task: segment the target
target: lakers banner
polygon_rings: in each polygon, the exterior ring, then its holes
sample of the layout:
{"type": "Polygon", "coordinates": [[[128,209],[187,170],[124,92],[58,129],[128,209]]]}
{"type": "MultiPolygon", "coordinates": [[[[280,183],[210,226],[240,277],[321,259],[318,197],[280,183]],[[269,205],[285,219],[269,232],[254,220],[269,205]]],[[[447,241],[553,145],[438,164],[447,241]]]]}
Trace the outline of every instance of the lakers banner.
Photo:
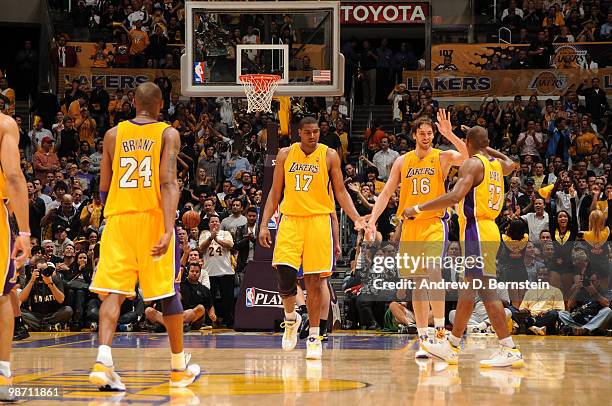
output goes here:
{"type": "Polygon", "coordinates": [[[537,94],[543,96],[560,96],[572,86],[575,88],[586,80],[590,84],[591,78],[596,77],[600,78],[601,87],[607,90],[612,90],[612,69],[606,68],[595,72],[577,69],[517,70],[486,71],[478,72],[464,72],[456,71],[450,72],[404,71],[404,80],[409,91],[417,91],[424,88],[431,88],[436,96],[483,96],[487,95],[508,96],[537,94]]]}
{"type": "Polygon", "coordinates": [[[59,68],[59,81],[60,91],[63,91],[62,83],[69,87],[72,80],[77,79],[83,84],[90,85],[97,80],[102,80],[106,89],[114,89],[135,88],[141,83],[154,80],[159,77],[166,77],[171,81],[173,89],[177,90],[180,89],[180,70],[148,69],[131,69],[109,68],[86,68],[77,67],[73,68],[59,68]]]}
{"type": "MultiPolygon", "coordinates": [[[[499,60],[500,64],[507,66],[511,63],[517,52],[521,48],[528,49],[530,44],[499,44],[486,43],[482,44],[444,44],[432,46],[431,59],[432,70],[441,70],[445,63],[445,56],[447,59],[446,63],[448,66],[448,59],[460,71],[480,71],[490,69],[487,65],[492,63],[495,55],[499,60]]],[[[551,63],[555,67],[562,69],[570,69],[586,65],[586,55],[590,54],[593,60],[598,63],[600,67],[612,65],[612,43],[565,43],[553,44],[554,52],[551,63]]]]}

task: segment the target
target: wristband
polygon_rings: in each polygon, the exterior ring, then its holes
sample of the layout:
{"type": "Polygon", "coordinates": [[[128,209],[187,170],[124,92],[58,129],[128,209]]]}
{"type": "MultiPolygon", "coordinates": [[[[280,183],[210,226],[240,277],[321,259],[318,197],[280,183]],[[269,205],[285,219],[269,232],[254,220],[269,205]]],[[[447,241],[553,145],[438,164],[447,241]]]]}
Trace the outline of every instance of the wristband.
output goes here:
{"type": "Polygon", "coordinates": [[[17,234],[20,236],[26,237],[30,237],[31,235],[31,233],[29,232],[25,232],[21,231],[17,234]]]}
{"type": "Polygon", "coordinates": [[[419,214],[423,211],[419,208],[418,204],[413,207],[416,214],[419,214]]]}

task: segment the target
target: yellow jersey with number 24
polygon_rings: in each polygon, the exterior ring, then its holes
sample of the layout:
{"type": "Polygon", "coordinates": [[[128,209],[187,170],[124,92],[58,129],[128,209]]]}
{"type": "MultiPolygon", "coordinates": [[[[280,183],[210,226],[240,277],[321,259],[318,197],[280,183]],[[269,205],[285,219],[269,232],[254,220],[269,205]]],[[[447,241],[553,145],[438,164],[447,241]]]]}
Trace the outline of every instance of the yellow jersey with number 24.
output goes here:
{"type": "Polygon", "coordinates": [[[113,172],[112,179],[105,207],[105,216],[109,217],[113,215],[161,210],[161,196],[159,176],[163,132],[169,125],[162,122],[155,122],[141,123],[130,120],[121,122],[118,126],[112,166],[113,172]]]}

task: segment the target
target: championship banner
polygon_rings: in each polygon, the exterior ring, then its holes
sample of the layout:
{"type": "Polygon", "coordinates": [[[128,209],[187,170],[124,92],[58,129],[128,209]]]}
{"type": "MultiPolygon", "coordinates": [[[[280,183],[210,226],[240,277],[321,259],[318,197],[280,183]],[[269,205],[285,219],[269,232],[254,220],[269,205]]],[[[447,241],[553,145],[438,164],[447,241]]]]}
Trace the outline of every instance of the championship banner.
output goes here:
{"type": "Polygon", "coordinates": [[[481,97],[486,95],[505,96],[525,95],[536,94],[540,96],[560,96],[572,85],[574,89],[586,80],[590,88],[590,80],[595,77],[600,78],[600,86],[605,90],[612,90],[612,68],[603,68],[596,71],[590,71],[578,69],[520,70],[505,70],[474,72],[448,71],[431,72],[427,71],[404,71],[403,75],[408,91],[417,91],[424,88],[431,88],[436,96],[454,96],[458,97],[475,96],[481,97]]]}
{"type": "MultiPolygon", "coordinates": [[[[530,44],[508,44],[485,43],[481,44],[442,44],[432,46],[431,57],[432,70],[443,64],[445,57],[451,57],[451,63],[455,65],[459,71],[483,71],[494,55],[498,56],[502,64],[507,65],[511,63],[517,52],[521,48],[528,49],[530,44]]],[[[586,61],[586,53],[590,54],[592,58],[601,67],[612,65],[612,42],[602,42],[600,43],[564,43],[552,44],[555,51],[551,63],[558,68],[572,69],[584,65],[586,61]]]]}
{"type": "Polygon", "coordinates": [[[150,69],[144,69],[104,68],[85,68],[75,67],[73,68],[59,68],[59,90],[63,92],[62,83],[69,87],[72,80],[77,79],[83,84],[90,85],[95,81],[101,79],[106,89],[116,89],[135,88],[141,83],[154,80],[159,77],[166,77],[171,81],[173,89],[180,89],[180,70],[150,69]]]}

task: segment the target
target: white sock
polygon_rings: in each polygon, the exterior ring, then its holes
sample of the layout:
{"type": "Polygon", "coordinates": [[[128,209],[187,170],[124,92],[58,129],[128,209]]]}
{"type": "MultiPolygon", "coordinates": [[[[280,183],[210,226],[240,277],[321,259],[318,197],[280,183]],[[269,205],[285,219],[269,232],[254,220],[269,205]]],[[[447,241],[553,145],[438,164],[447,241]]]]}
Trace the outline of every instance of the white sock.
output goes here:
{"type": "Polygon", "coordinates": [[[439,328],[441,329],[445,328],[445,318],[434,318],[434,326],[435,328],[439,328]]]}
{"type": "Polygon", "coordinates": [[[455,347],[459,347],[461,342],[461,338],[459,337],[453,336],[455,335],[451,333],[448,338],[449,341],[451,345],[452,345],[455,347]]]}
{"type": "Polygon", "coordinates": [[[112,367],[113,365],[113,361],[111,351],[111,347],[106,345],[100,345],[98,351],[97,362],[101,363],[107,366],[112,367]]]}
{"type": "Polygon", "coordinates": [[[499,340],[500,345],[505,346],[503,347],[515,348],[515,345],[511,336],[499,340]]]}
{"type": "Polygon", "coordinates": [[[419,338],[425,336],[427,336],[427,327],[422,327],[424,328],[417,328],[417,330],[419,338]]]}
{"type": "Polygon", "coordinates": [[[0,371],[4,376],[8,378],[11,377],[10,362],[6,361],[0,361],[0,371]]]}
{"type": "Polygon", "coordinates": [[[318,337],[320,334],[320,328],[318,327],[309,327],[309,336],[314,336],[318,337]]]}
{"type": "Polygon", "coordinates": [[[296,321],[297,319],[297,313],[294,311],[290,313],[285,312],[284,314],[285,318],[285,321],[296,321]]]}
{"type": "Polygon", "coordinates": [[[184,351],[181,352],[177,354],[172,353],[171,356],[171,369],[176,370],[180,371],[185,370],[186,366],[184,351]]]}

